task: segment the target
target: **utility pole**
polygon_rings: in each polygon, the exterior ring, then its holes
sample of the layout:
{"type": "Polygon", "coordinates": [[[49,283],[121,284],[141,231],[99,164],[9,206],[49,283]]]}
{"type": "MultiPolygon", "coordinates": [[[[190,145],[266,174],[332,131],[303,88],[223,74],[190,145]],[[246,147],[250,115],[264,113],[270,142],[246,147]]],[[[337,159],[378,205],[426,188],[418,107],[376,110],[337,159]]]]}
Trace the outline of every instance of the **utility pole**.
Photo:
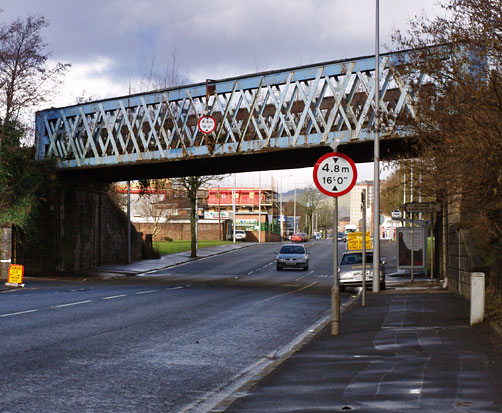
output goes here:
{"type": "Polygon", "coordinates": [[[362,189],[361,194],[361,199],[362,221],[362,307],[366,307],[366,189],[362,189]]]}
{"type": "Polygon", "coordinates": [[[131,221],[130,223],[131,215],[131,188],[130,181],[128,181],[127,188],[127,264],[131,263],[132,259],[131,244],[131,221]]]}
{"type": "Polygon", "coordinates": [[[232,193],[233,209],[233,243],[237,242],[236,241],[235,237],[236,223],[236,177],[234,173],[234,185],[232,193]]]}
{"type": "Polygon", "coordinates": [[[260,170],[259,177],[259,217],[258,222],[259,220],[258,227],[259,225],[258,234],[258,242],[261,243],[261,208],[262,210],[261,203],[261,172],[260,170]]]}
{"type": "Polygon", "coordinates": [[[379,0],[376,0],[376,5],[375,44],[375,125],[374,148],[374,188],[375,192],[374,197],[374,235],[373,258],[373,292],[379,292],[380,290],[379,276],[380,272],[380,173],[379,168],[380,154],[379,131],[379,82],[380,84],[379,73],[380,68],[379,61],[379,0]]]}

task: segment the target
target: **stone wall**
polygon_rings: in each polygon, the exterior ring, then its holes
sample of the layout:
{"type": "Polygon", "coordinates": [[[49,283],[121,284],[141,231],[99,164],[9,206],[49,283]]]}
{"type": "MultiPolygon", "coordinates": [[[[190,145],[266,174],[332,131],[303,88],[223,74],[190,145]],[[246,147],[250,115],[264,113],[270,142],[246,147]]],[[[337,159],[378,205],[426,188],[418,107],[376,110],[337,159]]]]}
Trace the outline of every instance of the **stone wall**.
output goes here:
{"type": "Polygon", "coordinates": [[[11,263],[12,255],[12,224],[0,224],[0,279],[6,279],[8,274],[8,268],[11,263]]]}
{"type": "Polygon", "coordinates": [[[453,199],[448,204],[448,209],[446,223],[446,269],[448,281],[448,290],[456,293],[470,299],[471,289],[471,273],[479,271],[485,272],[484,264],[475,247],[473,238],[468,229],[462,222],[462,218],[453,199]]]}
{"type": "MultiPolygon", "coordinates": [[[[27,239],[18,232],[8,226],[1,226],[0,249],[2,256],[8,257],[9,242],[7,233],[12,230],[13,253],[12,263],[24,265],[26,276],[59,272],[83,271],[95,268],[100,265],[127,262],[127,227],[128,223],[126,215],[110,198],[107,191],[107,185],[90,182],[75,181],[70,179],[61,179],[51,190],[45,203],[40,206],[38,232],[32,239],[27,239]]],[[[144,252],[144,244],[139,233],[131,226],[132,260],[141,259],[144,252]]],[[[2,277],[6,277],[8,263],[2,263],[2,277]]]]}
{"type": "MultiPolygon", "coordinates": [[[[58,209],[55,220],[58,228],[59,252],[57,267],[57,271],[66,271],[83,270],[96,267],[104,264],[127,263],[127,216],[110,198],[107,192],[107,186],[89,182],[76,186],[67,182],[58,188],[57,201],[58,209]]],[[[132,249],[132,260],[141,258],[141,239],[133,225],[131,229],[132,249]]]]}

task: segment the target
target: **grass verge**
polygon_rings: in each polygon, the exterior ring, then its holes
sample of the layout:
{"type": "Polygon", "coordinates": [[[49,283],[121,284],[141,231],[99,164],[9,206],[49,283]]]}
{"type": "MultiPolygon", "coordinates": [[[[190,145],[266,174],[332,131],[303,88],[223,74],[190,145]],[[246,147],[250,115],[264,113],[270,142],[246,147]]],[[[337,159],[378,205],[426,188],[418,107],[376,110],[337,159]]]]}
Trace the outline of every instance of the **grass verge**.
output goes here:
{"type": "MultiPolygon", "coordinates": [[[[191,247],[191,240],[176,240],[169,242],[154,242],[153,245],[156,250],[162,255],[177,253],[186,251],[190,251],[191,247]]],[[[202,248],[228,244],[232,243],[232,241],[198,241],[198,249],[202,248]]]]}

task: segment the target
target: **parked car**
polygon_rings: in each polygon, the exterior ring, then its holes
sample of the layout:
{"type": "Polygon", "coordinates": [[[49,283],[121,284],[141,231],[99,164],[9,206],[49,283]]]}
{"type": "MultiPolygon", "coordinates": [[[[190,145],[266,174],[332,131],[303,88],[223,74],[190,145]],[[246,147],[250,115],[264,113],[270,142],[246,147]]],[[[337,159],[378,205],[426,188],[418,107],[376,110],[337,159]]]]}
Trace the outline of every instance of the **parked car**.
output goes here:
{"type": "MultiPolygon", "coordinates": [[[[345,251],[342,257],[339,268],[338,277],[340,289],[342,291],[348,286],[362,286],[362,250],[348,250],[350,251],[345,251]]],[[[366,250],[366,283],[367,287],[371,287],[373,280],[373,250],[366,250]]],[[[380,268],[380,289],[385,290],[385,260],[381,259],[380,268]]]]}
{"type": "Polygon", "coordinates": [[[302,242],[308,242],[309,240],[309,238],[307,234],[305,233],[301,233],[302,237],[302,242]]]}
{"type": "Polygon", "coordinates": [[[309,267],[309,254],[303,244],[283,244],[280,250],[277,254],[276,260],[276,268],[278,271],[284,268],[301,268],[306,271],[309,267]]]}
{"type": "Polygon", "coordinates": [[[303,238],[302,234],[298,233],[294,233],[291,237],[291,242],[303,242],[303,238]]]}
{"type": "Polygon", "coordinates": [[[343,232],[338,232],[337,240],[342,242],[346,242],[347,241],[347,237],[345,233],[343,232]]]}
{"type": "Polygon", "coordinates": [[[236,230],[235,233],[235,238],[236,240],[240,240],[245,241],[246,239],[246,232],[243,230],[236,230]]]}

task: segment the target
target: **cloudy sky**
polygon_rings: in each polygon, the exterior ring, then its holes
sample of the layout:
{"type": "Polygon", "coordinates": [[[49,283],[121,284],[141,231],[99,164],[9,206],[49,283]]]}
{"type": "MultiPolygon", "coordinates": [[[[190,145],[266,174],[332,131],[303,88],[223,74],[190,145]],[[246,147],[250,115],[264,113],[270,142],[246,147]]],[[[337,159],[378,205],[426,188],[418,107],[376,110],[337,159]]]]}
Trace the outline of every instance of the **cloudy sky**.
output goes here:
{"type": "MultiPolygon", "coordinates": [[[[152,70],[160,75],[170,63],[174,52],[178,68],[188,83],[201,82],[208,78],[215,79],[332,60],[374,54],[375,16],[375,0],[205,0],[2,0],[0,21],[5,23],[34,14],[44,16],[50,24],[43,33],[54,61],[72,64],[59,95],[47,106],[61,106],[74,104],[77,97],[104,98],[128,94],[129,89],[140,92],[142,81],[152,70]]],[[[390,35],[393,29],[406,30],[409,20],[424,13],[431,18],[442,13],[437,0],[380,0],[380,30],[381,52],[392,50],[390,35]]],[[[283,185],[285,190],[311,182],[311,171],[307,170],[283,171],[283,185]]],[[[239,174],[237,184],[258,184],[257,174],[239,174]]],[[[372,166],[358,164],[359,174],[362,179],[373,179],[372,166]]],[[[272,173],[262,172],[262,179],[267,180],[272,173]]],[[[282,173],[274,172],[276,177],[282,173]]]]}

